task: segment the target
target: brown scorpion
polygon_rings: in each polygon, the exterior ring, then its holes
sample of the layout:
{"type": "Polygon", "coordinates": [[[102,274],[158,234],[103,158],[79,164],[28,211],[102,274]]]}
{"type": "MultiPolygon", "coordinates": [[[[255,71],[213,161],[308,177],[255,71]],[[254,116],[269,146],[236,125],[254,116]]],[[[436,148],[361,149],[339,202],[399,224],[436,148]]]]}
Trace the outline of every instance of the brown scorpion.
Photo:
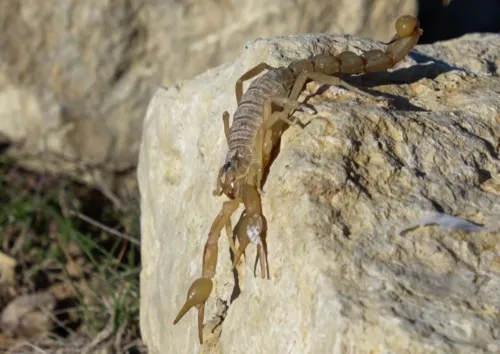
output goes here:
{"type": "Polygon", "coordinates": [[[333,75],[384,71],[391,68],[405,57],[417,43],[423,32],[419,27],[419,21],[411,16],[402,16],[395,22],[396,34],[388,44],[385,52],[380,50],[369,50],[359,56],[349,50],[336,55],[320,54],[308,59],[294,61],[287,67],[275,68],[265,63],[261,63],[245,73],[236,82],[235,89],[238,106],[234,114],[232,126],[229,128],[229,112],[223,112],[224,130],[229,149],[224,164],[219,170],[215,195],[219,196],[225,194],[230,200],[224,202],[221,210],[212,223],[204,249],[201,277],[195,280],[189,289],[187,299],[174,321],[175,325],[192,306],[198,308],[198,329],[200,345],[203,343],[203,327],[205,303],[212,291],[218,255],[218,242],[221,231],[225,227],[231,248],[235,255],[233,264],[234,268],[248,244],[253,243],[257,245],[262,277],[269,278],[264,240],[265,228],[265,219],[262,213],[261,200],[261,187],[264,169],[271,159],[272,151],[279,139],[285,125],[293,124],[289,117],[296,110],[306,110],[305,106],[297,102],[300,93],[308,80],[330,85],[341,85],[356,92],[367,95],[333,75]],[[235,249],[230,218],[237,209],[242,202],[244,206],[244,210],[234,230],[240,245],[238,250],[235,249]],[[243,82],[256,76],[267,69],[266,73],[254,80],[243,95],[243,82]],[[283,109],[273,111],[275,107],[283,109]]]}

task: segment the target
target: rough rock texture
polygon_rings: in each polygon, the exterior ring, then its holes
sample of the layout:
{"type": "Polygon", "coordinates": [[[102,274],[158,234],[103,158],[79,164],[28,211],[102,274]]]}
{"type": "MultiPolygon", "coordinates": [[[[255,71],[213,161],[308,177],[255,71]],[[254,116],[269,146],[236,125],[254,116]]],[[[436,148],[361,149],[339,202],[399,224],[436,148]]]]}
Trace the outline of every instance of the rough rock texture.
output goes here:
{"type": "Polygon", "coordinates": [[[109,183],[115,173],[136,167],[142,123],[147,104],[157,87],[189,77],[235,57],[246,40],[262,36],[292,34],[303,32],[335,32],[358,33],[387,41],[397,17],[404,13],[415,14],[415,1],[397,0],[345,0],[339,1],[321,0],[311,3],[305,0],[288,1],[278,0],[201,0],[197,1],[149,0],[106,1],[102,0],[1,0],[0,5],[0,22],[2,29],[0,40],[0,145],[11,144],[9,152],[31,168],[57,171],[78,172],[78,177],[93,182],[109,183]]]}
{"type": "MultiPolygon", "coordinates": [[[[227,239],[222,235],[214,289],[206,307],[203,353],[500,353],[500,232],[465,233],[436,226],[417,228],[398,236],[397,229],[437,213],[453,215],[475,223],[493,225],[500,219],[500,35],[472,35],[430,46],[419,46],[394,71],[348,80],[370,92],[390,98],[393,105],[363,98],[337,87],[323,88],[311,82],[302,97],[319,90],[319,94],[309,100],[319,113],[314,117],[296,114],[307,125],[303,130],[294,125],[284,133],[280,153],[272,166],[264,188],[263,208],[268,224],[270,281],[254,275],[255,246],[249,251],[236,276],[231,270],[227,239]]],[[[234,83],[245,70],[262,61],[276,66],[329,49],[357,51],[383,47],[380,43],[351,36],[301,36],[252,41],[234,63],[217,68],[172,87],[159,89],[151,100],[144,124],[138,172],[141,194],[142,223],[141,332],[152,353],[198,353],[196,314],[194,309],[174,327],[171,322],[184,302],[190,284],[201,274],[202,251],[210,226],[225,199],[212,197],[216,175],[227,150],[221,121],[223,110],[235,110],[234,83]]],[[[233,226],[240,213],[233,216],[233,226]]]]}

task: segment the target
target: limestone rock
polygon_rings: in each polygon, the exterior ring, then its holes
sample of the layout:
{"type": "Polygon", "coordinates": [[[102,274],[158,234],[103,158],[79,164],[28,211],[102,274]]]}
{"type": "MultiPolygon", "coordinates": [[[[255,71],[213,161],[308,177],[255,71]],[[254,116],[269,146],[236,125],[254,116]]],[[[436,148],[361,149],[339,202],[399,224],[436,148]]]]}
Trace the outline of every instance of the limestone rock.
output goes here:
{"type": "MultiPolygon", "coordinates": [[[[268,223],[267,244],[271,280],[262,280],[258,271],[254,274],[255,247],[248,251],[236,274],[232,272],[227,239],[222,234],[214,290],[206,305],[203,353],[498,353],[500,349],[500,232],[467,233],[435,226],[420,227],[398,235],[399,228],[435,214],[447,214],[478,224],[490,226],[500,219],[500,81],[500,35],[469,35],[453,41],[418,47],[394,71],[345,79],[371,93],[391,99],[391,104],[371,100],[337,87],[323,88],[311,82],[300,99],[318,91],[308,102],[319,112],[314,117],[296,113],[307,127],[292,126],[284,133],[280,152],[272,166],[264,187],[263,208],[268,223]]],[[[235,110],[234,83],[241,74],[263,60],[275,66],[325,51],[383,49],[383,44],[356,37],[319,35],[260,39],[247,44],[239,59],[171,87],[158,90],[149,105],[144,124],[138,171],[142,215],[141,332],[152,353],[193,353],[199,348],[195,309],[188,313],[176,326],[171,325],[185,298],[190,284],[200,275],[203,247],[211,224],[225,199],[212,197],[216,176],[226,152],[221,113],[235,110]]],[[[232,217],[235,226],[239,211],[232,217]]]]}
{"type": "Polygon", "coordinates": [[[140,141],[142,122],[148,101],[158,86],[189,77],[225,61],[233,60],[246,40],[273,35],[282,35],[303,32],[337,32],[358,33],[386,41],[392,31],[395,19],[403,13],[416,14],[416,0],[344,0],[333,3],[329,0],[310,1],[254,0],[214,1],[142,0],[120,1],[85,0],[2,0],[0,4],[0,22],[2,29],[0,40],[0,144],[10,144],[8,152],[30,168],[47,171],[76,173],[77,177],[91,182],[112,180],[113,173],[135,170],[140,141]]]}

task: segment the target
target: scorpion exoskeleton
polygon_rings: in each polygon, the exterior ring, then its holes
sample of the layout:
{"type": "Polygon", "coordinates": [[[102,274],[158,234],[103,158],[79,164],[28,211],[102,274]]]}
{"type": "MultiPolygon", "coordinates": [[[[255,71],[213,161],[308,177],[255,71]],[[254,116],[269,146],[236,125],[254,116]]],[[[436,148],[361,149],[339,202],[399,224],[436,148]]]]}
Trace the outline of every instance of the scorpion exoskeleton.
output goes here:
{"type": "Polygon", "coordinates": [[[198,308],[198,329],[200,345],[203,343],[203,327],[205,303],[212,291],[218,255],[218,240],[224,226],[234,255],[233,269],[249,243],[256,244],[260,261],[262,278],[269,278],[266,255],[265,242],[266,221],[262,213],[261,200],[263,172],[271,159],[272,152],[280,137],[284,126],[295,123],[288,118],[296,110],[307,110],[304,105],[296,101],[308,80],[313,80],[323,84],[343,86],[358,93],[371,96],[353,87],[334,75],[384,71],[391,68],[405,57],[417,43],[423,32],[419,26],[419,21],[411,16],[401,16],[395,24],[397,33],[387,45],[386,51],[370,50],[359,56],[349,50],[336,55],[320,54],[308,59],[294,61],[287,67],[275,68],[265,63],[261,63],[245,73],[236,82],[235,89],[238,106],[234,114],[232,126],[229,128],[229,112],[223,112],[224,130],[229,149],[224,164],[219,170],[215,195],[219,196],[225,194],[230,200],[224,202],[221,210],[213,222],[204,249],[201,277],[195,280],[189,289],[186,302],[175,319],[175,325],[191,307],[198,308]],[[230,217],[239,207],[242,202],[245,209],[233,231],[239,242],[239,250],[235,248],[230,217]],[[267,73],[254,80],[243,95],[243,82],[256,76],[267,69],[267,73]],[[273,111],[275,107],[283,109],[273,111]]]}

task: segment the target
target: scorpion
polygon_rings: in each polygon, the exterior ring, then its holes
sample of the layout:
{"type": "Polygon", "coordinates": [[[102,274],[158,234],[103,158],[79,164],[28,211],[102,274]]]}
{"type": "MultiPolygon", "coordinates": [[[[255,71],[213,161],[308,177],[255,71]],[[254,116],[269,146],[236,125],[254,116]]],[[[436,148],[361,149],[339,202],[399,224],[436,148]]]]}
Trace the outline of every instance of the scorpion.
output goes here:
{"type": "Polygon", "coordinates": [[[405,57],[417,43],[423,32],[417,19],[412,16],[406,15],[398,18],[395,25],[396,33],[388,43],[385,52],[381,50],[370,50],[358,55],[350,51],[345,51],[337,55],[319,54],[309,59],[294,61],[286,67],[273,67],[264,62],[259,64],[246,72],[236,81],[235,88],[237,106],[231,127],[229,125],[229,112],[224,112],[222,117],[228,150],[223,166],[219,169],[214,196],[226,195],[230,200],[224,202],[219,213],[212,223],[204,249],[202,265],[202,275],[192,283],[188,291],[187,299],[174,321],[174,326],[194,306],[198,311],[198,325],[199,343],[203,344],[203,327],[205,304],[212,291],[218,256],[218,241],[223,228],[225,229],[234,258],[232,266],[234,268],[248,245],[252,243],[257,245],[257,256],[260,260],[262,278],[269,278],[265,242],[266,221],[262,212],[261,197],[263,192],[261,188],[264,170],[270,162],[273,149],[278,143],[285,126],[296,123],[289,118],[296,110],[308,111],[307,107],[297,101],[306,81],[311,80],[328,85],[340,85],[363,95],[372,96],[353,87],[334,75],[339,74],[357,74],[384,71],[393,67],[405,57]],[[233,232],[230,218],[242,202],[244,210],[233,232]],[[264,69],[268,71],[254,80],[243,95],[243,82],[258,76],[264,69]],[[233,239],[235,235],[240,245],[237,251],[233,239]]]}

